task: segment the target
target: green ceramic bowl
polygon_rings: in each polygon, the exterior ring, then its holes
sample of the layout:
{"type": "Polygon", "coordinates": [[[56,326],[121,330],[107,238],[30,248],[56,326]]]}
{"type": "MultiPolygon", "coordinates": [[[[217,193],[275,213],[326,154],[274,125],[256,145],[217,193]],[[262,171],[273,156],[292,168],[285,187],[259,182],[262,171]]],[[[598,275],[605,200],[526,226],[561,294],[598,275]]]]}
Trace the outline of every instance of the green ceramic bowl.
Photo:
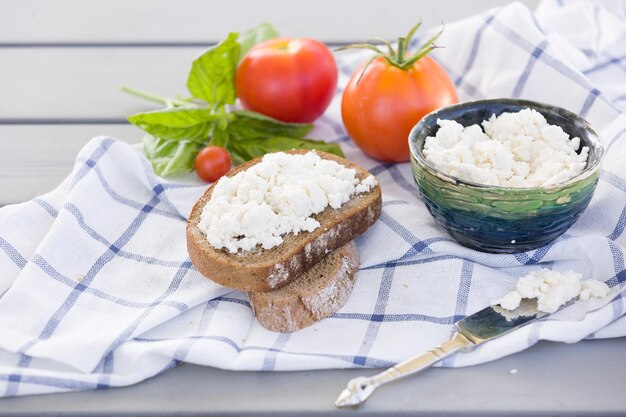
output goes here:
{"type": "Polygon", "coordinates": [[[562,234],[574,223],[589,204],[598,180],[603,150],[595,132],[583,118],[562,108],[536,102],[512,99],[491,99],[464,103],[445,107],[427,115],[414,127],[409,136],[413,174],[420,195],[426,206],[437,222],[463,245],[481,251],[497,253],[514,253],[534,249],[550,242],[562,234]],[[493,114],[497,116],[505,112],[517,112],[525,108],[530,108],[540,112],[550,124],[558,125],[571,137],[578,136],[581,140],[581,146],[589,146],[589,155],[586,168],[577,176],[567,181],[556,185],[535,188],[514,188],[483,185],[463,180],[437,170],[426,160],[422,152],[426,137],[435,135],[438,128],[437,119],[454,120],[463,125],[479,124],[493,114]]]}

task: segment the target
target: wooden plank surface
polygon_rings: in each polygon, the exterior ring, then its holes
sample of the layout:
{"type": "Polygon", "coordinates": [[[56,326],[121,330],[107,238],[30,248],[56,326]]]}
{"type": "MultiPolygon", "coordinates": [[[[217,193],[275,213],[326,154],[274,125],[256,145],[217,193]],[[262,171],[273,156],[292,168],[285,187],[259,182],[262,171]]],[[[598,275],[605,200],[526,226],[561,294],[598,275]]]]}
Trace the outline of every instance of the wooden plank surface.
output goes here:
{"type": "Polygon", "coordinates": [[[204,48],[195,47],[138,48],[91,48],[87,47],[73,48],[51,47],[43,48],[0,48],[0,122],[10,122],[16,119],[62,119],[81,120],[90,119],[123,121],[130,114],[148,108],[152,105],[123,93],[119,89],[123,84],[171,97],[187,92],[185,83],[192,60],[204,48]]]}
{"type": "Polygon", "coordinates": [[[140,141],[143,135],[140,130],[130,125],[43,125],[39,126],[25,125],[0,125],[0,141],[2,148],[0,155],[0,206],[28,200],[53,189],[70,173],[78,151],[94,136],[105,135],[116,137],[130,143],[136,143],[140,141]]]}
{"type": "MultiPolygon", "coordinates": [[[[482,10],[508,3],[506,0],[445,1],[409,0],[294,0],[266,0],[262,1],[244,0],[213,1],[199,0],[174,1],[168,0],[134,0],[130,1],[100,0],[19,0],[9,1],[5,0],[0,15],[0,44],[55,43],[132,43],[212,42],[222,38],[227,31],[247,29],[263,21],[271,22],[285,35],[299,37],[313,37],[328,41],[341,42],[366,39],[377,36],[397,37],[422,18],[426,27],[453,21],[482,10]]],[[[534,7],[538,0],[524,0],[530,7],[534,7]]]]}

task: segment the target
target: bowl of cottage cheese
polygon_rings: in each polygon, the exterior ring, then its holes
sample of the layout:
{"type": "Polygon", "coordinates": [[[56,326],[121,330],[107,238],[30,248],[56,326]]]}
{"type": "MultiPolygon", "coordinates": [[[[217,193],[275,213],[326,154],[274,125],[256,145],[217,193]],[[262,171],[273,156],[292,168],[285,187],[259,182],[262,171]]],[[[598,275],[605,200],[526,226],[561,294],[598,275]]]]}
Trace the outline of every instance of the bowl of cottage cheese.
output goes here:
{"type": "Polygon", "coordinates": [[[583,118],[565,109],[542,103],[513,99],[492,99],[463,103],[442,108],[425,116],[412,130],[409,137],[413,174],[421,198],[436,221],[464,246],[487,252],[500,253],[515,253],[530,250],[549,243],[567,230],[578,218],[589,204],[597,183],[603,151],[596,133],[583,118]]]}

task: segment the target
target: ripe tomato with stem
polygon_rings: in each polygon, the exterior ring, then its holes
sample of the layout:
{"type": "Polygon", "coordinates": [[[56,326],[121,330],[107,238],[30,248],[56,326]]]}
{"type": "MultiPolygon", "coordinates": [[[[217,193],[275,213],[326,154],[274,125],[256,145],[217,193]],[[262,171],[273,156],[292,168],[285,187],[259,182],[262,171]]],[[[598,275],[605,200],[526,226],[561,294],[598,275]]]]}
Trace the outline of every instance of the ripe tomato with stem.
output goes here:
{"type": "Polygon", "coordinates": [[[365,153],[376,159],[387,162],[401,162],[409,160],[409,152],[408,137],[411,129],[427,114],[441,107],[458,102],[458,98],[454,84],[443,68],[427,54],[436,47],[434,43],[441,33],[434,36],[418,49],[415,54],[409,54],[407,50],[415,33],[421,24],[416,24],[406,36],[399,38],[396,49],[386,40],[376,39],[387,47],[388,52],[384,53],[375,44],[367,43],[350,45],[340,49],[355,48],[373,50],[376,54],[353,74],[344,91],[341,105],[343,122],[348,134],[365,153]]]}

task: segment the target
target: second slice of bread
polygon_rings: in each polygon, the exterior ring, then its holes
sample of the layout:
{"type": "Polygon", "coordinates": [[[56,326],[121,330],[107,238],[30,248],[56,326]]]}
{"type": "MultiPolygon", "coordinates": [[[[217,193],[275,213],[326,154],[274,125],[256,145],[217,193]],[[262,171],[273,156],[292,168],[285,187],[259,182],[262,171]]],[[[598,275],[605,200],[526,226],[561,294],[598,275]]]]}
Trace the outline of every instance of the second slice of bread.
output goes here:
{"type": "Polygon", "coordinates": [[[334,251],[288,285],[279,289],[267,292],[254,292],[248,293],[252,309],[258,321],[267,329],[278,332],[292,332],[311,325],[320,320],[330,316],[342,307],[348,299],[356,279],[356,275],[359,265],[359,256],[355,242],[351,242],[334,251]]]}
{"type": "MultiPolygon", "coordinates": [[[[238,290],[258,292],[268,291],[285,286],[319,262],[331,252],[351,241],[366,231],[380,216],[382,203],[380,186],[378,184],[367,192],[353,195],[350,200],[337,209],[329,207],[313,217],[322,225],[311,232],[302,232],[296,235],[290,233],[284,236],[284,241],[279,245],[268,250],[258,249],[247,252],[231,253],[223,249],[216,249],[209,244],[206,236],[198,227],[202,210],[210,199],[214,185],[209,188],[193,207],[187,226],[187,245],[190,258],[193,264],[203,275],[217,283],[238,290]]],[[[356,176],[360,181],[370,175],[368,171],[353,163],[331,154],[315,151],[319,156],[325,159],[332,160],[356,170],[356,176]]],[[[241,165],[226,175],[232,176],[261,161],[261,157],[241,165]]],[[[303,150],[294,150],[286,153],[301,154],[308,152],[303,150]]]]}

